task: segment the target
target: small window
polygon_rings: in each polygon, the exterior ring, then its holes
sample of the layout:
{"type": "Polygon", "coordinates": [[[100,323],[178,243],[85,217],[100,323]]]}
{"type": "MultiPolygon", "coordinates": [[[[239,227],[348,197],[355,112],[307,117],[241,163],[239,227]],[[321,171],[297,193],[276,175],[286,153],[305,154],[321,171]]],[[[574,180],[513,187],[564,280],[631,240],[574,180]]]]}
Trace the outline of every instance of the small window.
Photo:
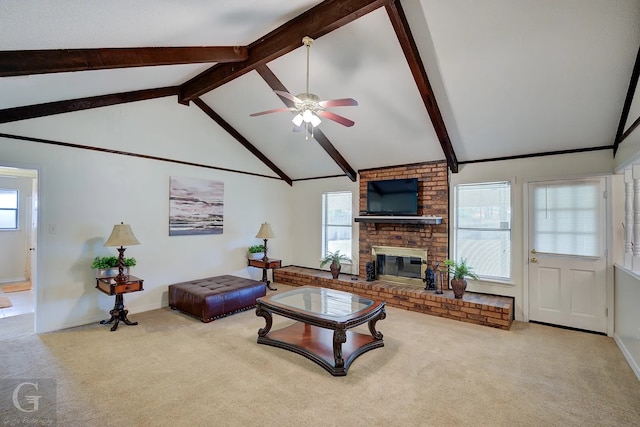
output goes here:
{"type": "Polygon", "coordinates": [[[351,257],[352,249],[352,192],[329,192],[323,194],[322,199],[322,258],[329,252],[336,252],[338,249],[341,253],[351,257]]]}
{"type": "Polygon", "coordinates": [[[466,259],[469,265],[473,267],[475,273],[482,278],[502,280],[509,280],[511,276],[511,186],[510,182],[496,182],[490,183],[456,185],[455,190],[455,229],[454,256],[456,260],[466,259]]]}
{"type": "Polygon", "coordinates": [[[18,190],[12,190],[0,189],[0,230],[16,230],[18,227],[18,190]]]}

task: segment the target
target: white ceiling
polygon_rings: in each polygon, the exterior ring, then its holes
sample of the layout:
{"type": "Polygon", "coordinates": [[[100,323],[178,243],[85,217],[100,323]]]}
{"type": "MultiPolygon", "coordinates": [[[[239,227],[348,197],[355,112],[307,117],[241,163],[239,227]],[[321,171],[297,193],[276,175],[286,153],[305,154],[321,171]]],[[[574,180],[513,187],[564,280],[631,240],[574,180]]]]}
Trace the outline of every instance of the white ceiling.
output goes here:
{"type": "MultiPolygon", "coordinates": [[[[613,145],[640,41],[640,0],[401,0],[436,97],[458,162],[613,145]]],[[[355,121],[355,126],[347,128],[325,119],[319,128],[354,170],[444,159],[444,154],[384,6],[316,40],[310,51],[310,91],[325,99],[353,97],[360,106],[335,108],[331,110],[355,121]]],[[[313,6],[320,1],[250,0],[117,1],[83,0],[64,1],[6,0],[0,2],[0,50],[174,46],[246,46],[313,6]]],[[[303,133],[292,133],[291,114],[286,112],[251,118],[248,114],[284,106],[255,70],[200,97],[293,180],[344,174],[315,140],[306,141],[303,133]]],[[[213,64],[189,64],[0,78],[0,109],[90,96],[178,85],[209,68],[213,64]]],[[[305,92],[306,48],[301,47],[267,65],[292,94],[305,92]]],[[[639,95],[631,107],[627,127],[640,115],[639,95]]],[[[193,104],[193,114],[203,115],[193,104]]]]}

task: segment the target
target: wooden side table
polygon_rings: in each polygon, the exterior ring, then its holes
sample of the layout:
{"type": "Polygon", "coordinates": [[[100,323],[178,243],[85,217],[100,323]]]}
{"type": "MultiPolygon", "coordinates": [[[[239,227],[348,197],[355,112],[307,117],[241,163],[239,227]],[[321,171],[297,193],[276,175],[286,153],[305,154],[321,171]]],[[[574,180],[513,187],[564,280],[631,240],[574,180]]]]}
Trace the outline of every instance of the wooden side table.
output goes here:
{"type": "Polygon", "coordinates": [[[281,266],[281,260],[268,258],[266,259],[248,259],[248,266],[259,268],[263,269],[262,281],[266,283],[266,285],[269,290],[275,291],[278,289],[270,287],[270,281],[268,281],[267,270],[271,269],[280,268],[281,266]]]}
{"type": "Polygon", "coordinates": [[[128,325],[138,325],[138,322],[132,322],[127,318],[128,310],[124,310],[124,293],[143,291],[143,280],[137,277],[130,275],[126,281],[120,282],[115,281],[115,277],[103,278],[97,278],[96,288],[100,291],[108,295],[116,295],[114,307],[109,313],[111,315],[110,319],[101,321],[100,324],[109,324],[116,321],[110,330],[114,331],[118,328],[120,320],[128,325]]]}

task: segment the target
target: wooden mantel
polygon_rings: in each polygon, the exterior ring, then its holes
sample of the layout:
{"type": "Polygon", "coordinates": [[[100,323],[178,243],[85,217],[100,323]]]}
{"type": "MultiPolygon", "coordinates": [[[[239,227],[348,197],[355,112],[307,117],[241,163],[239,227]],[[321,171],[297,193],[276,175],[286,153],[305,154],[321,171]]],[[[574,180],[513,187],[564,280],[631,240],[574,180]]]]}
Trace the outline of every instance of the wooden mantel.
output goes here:
{"type": "Polygon", "coordinates": [[[402,224],[416,224],[425,225],[441,224],[443,218],[434,216],[360,216],[354,218],[354,222],[375,223],[402,224]]]}

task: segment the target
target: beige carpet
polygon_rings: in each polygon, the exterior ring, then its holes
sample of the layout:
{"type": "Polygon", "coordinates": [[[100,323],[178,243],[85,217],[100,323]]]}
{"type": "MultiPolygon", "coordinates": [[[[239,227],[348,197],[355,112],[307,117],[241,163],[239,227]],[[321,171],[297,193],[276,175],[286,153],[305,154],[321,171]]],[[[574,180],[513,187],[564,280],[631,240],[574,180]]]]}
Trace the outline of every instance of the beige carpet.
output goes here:
{"type": "MultiPolygon", "coordinates": [[[[387,318],[376,325],[384,335],[385,347],[364,354],[352,364],[346,377],[333,377],[318,365],[294,353],[256,343],[257,331],[265,322],[251,310],[205,324],[167,308],[129,315],[139,326],[121,325],[115,333],[96,323],[49,334],[21,336],[0,340],[0,378],[54,378],[57,382],[57,421],[59,426],[250,426],[577,426],[640,426],[640,384],[611,338],[516,321],[509,332],[396,309],[387,308],[387,318]]],[[[274,329],[290,323],[287,319],[274,316],[274,329]]],[[[0,395],[8,393],[0,380],[0,395]]],[[[276,284],[281,291],[288,287],[276,284]]]]}
{"type": "Polygon", "coordinates": [[[32,287],[31,282],[20,282],[18,283],[14,283],[1,286],[2,292],[7,293],[23,291],[30,290],[32,287]]]}
{"type": "Polygon", "coordinates": [[[8,297],[0,297],[0,309],[3,308],[7,308],[12,306],[12,304],[8,297]]]}

